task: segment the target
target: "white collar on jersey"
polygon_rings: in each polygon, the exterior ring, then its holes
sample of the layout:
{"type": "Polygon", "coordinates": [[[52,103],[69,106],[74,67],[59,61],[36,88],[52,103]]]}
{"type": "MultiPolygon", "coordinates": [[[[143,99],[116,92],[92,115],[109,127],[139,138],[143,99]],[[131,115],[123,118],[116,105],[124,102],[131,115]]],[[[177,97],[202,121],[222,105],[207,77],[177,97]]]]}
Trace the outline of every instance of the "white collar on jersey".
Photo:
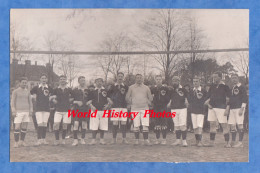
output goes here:
{"type": "Polygon", "coordinates": [[[117,82],[116,81],[115,86],[120,85],[125,86],[123,82],[120,84],[117,82]]]}
{"type": "Polygon", "coordinates": [[[48,88],[48,85],[47,84],[43,85],[41,82],[39,85],[39,88],[43,87],[48,88]]]}
{"type": "Polygon", "coordinates": [[[62,88],[59,84],[58,88],[62,89],[64,89],[68,88],[67,84],[64,88],[62,88]]]}
{"type": "Polygon", "coordinates": [[[103,86],[100,88],[95,87],[95,90],[101,89],[105,89],[103,86]]]}
{"type": "Polygon", "coordinates": [[[238,87],[242,86],[241,85],[241,83],[237,83],[236,86],[235,84],[233,88],[237,86],[238,87]]]}
{"type": "MultiPolygon", "coordinates": [[[[197,90],[200,91],[202,91],[200,90],[202,89],[200,85],[197,90]]],[[[197,89],[194,87],[193,90],[194,91],[197,89]]]]}

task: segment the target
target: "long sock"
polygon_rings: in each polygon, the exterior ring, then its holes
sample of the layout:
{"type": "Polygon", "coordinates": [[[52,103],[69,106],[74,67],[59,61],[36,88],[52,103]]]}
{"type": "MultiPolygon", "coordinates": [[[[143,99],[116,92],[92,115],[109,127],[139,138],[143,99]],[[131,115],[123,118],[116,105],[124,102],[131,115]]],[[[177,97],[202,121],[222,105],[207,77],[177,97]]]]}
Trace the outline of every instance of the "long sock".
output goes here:
{"type": "Polygon", "coordinates": [[[63,129],[62,132],[62,139],[65,139],[67,131],[67,129],[63,129]]]}
{"type": "Polygon", "coordinates": [[[199,139],[199,134],[195,134],[195,138],[197,142],[199,139]]]}
{"type": "Polygon", "coordinates": [[[100,138],[103,139],[104,137],[104,133],[105,131],[104,130],[100,130],[100,138]]]}
{"type": "Polygon", "coordinates": [[[216,133],[210,133],[210,140],[213,141],[215,140],[216,133]]]}
{"type": "Polygon", "coordinates": [[[42,126],[38,126],[37,131],[37,137],[38,139],[42,139],[42,126]]]}
{"type": "Polygon", "coordinates": [[[15,130],[14,133],[15,142],[18,142],[19,140],[20,130],[15,130]]]}
{"type": "Polygon", "coordinates": [[[122,131],[122,137],[125,138],[126,138],[126,125],[121,125],[122,131]]]}
{"type": "Polygon", "coordinates": [[[139,139],[139,132],[135,132],[135,139],[139,139]]]}
{"type": "Polygon", "coordinates": [[[155,130],[156,138],[159,139],[160,137],[160,131],[159,130],[155,130]]]}
{"type": "Polygon", "coordinates": [[[180,139],[181,137],[181,130],[177,130],[175,131],[176,135],[176,139],[180,139]]]}
{"type": "Polygon", "coordinates": [[[46,137],[46,135],[47,127],[42,127],[42,138],[45,139],[46,137]]]}
{"type": "Polygon", "coordinates": [[[148,132],[143,132],[143,136],[144,140],[147,140],[148,138],[148,132]]]}
{"type": "Polygon", "coordinates": [[[113,125],[112,129],[113,137],[114,138],[116,138],[117,137],[118,125],[113,125]]]}
{"type": "Polygon", "coordinates": [[[241,142],[243,139],[244,135],[244,131],[245,130],[241,129],[239,131],[239,141],[241,142]]]}
{"type": "Polygon", "coordinates": [[[232,141],[236,141],[236,136],[237,132],[231,132],[232,136],[232,141]]]}
{"type": "Polygon", "coordinates": [[[227,143],[229,140],[229,133],[225,133],[227,134],[224,134],[224,138],[227,143]]]}
{"type": "Polygon", "coordinates": [[[84,139],[85,139],[86,129],[82,129],[81,134],[81,138],[84,139]]]}
{"type": "Polygon", "coordinates": [[[182,139],[185,140],[186,140],[187,132],[186,130],[181,132],[182,136],[182,139]]]}
{"type": "Polygon", "coordinates": [[[92,130],[92,138],[95,139],[96,139],[97,131],[98,130],[94,130],[93,132],[92,130]]]}
{"type": "Polygon", "coordinates": [[[21,140],[24,141],[26,135],[26,131],[28,130],[25,129],[21,129],[21,140]]]}
{"type": "Polygon", "coordinates": [[[202,134],[198,134],[198,141],[201,141],[202,139],[202,134]]]}
{"type": "Polygon", "coordinates": [[[162,129],[162,133],[163,139],[166,139],[167,132],[165,128],[163,131],[162,129]]]}
{"type": "Polygon", "coordinates": [[[74,139],[78,139],[78,135],[76,134],[78,134],[78,130],[73,130],[73,133],[74,139]]]}
{"type": "Polygon", "coordinates": [[[59,130],[56,130],[54,131],[55,135],[55,139],[58,140],[59,140],[59,130]]]}

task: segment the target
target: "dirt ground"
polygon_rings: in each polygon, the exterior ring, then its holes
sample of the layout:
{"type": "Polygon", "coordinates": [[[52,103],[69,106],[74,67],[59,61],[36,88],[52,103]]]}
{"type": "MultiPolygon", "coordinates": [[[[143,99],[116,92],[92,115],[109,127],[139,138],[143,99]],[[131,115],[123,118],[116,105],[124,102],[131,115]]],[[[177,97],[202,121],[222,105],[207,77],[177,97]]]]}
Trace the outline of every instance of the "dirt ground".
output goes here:
{"type": "MultiPolygon", "coordinates": [[[[26,136],[25,142],[30,146],[26,147],[13,148],[14,140],[13,134],[10,135],[10,161],[13,162],[248,162],[249,159],[248,154],[248,134],[245,134],[244,141],[244,148],[224,148],[224,137],[220,132],[216,136],[216,147],[200,147],[192,146],[191,144],[195,143],[194,133],[188,133],[187,140],[189,147],[171,146],[170,144],[175,140],[175,134],[171,133],[168,133],[167,138],[167,145],[165,146],[160,145],[146,146],[142,145],[136,146],[133,145],[134,141],[134,133],[127,133],[127,138],[129,142],[129,145],[121,145],[121,133],[118,134],[118,144],[114,145],[100,145],[98,144],[94,146],[86,145],[79,145],[75,147],[71,146],[73,139],[66,139],[66,146],[53,146],[54,137],[54,133],[47,133],[47,140],[50,144],[47,146],[41,146],[37,147],[33,146],[36,139],[36,134],[34,131],[30,131],[26,136]]],[[[112,137],[112,133],[106,133],[105,138],[106,142],[110,142],[112,137]]],[[[204,133],[203,142],[206,143],[209,141],[209,133],[204,133]]],[[[91,138],[91,133],[86,133],[86,143],[90,142],[91,138]]],[[[155,139],[154,133],[150,132],[149,137],[152,143],[155,139]]]]}

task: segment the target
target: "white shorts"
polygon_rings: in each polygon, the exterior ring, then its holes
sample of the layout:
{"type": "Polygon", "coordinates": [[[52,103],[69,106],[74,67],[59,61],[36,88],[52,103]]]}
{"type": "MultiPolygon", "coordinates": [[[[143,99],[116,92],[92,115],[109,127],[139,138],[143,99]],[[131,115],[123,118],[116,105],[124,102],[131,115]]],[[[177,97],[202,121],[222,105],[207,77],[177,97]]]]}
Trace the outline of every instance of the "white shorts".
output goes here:
{"type": "Polygon", "coordinates": [[[37,124],[46,123],[47,123],[50,115],[50,112],[37,112],[35,113],[37,124]]]}
{"type": "Polygon", "coordinates": [[[174,119],[173,117],[174,126],[186,126],[187,122],[187,108],[182,108],[184,109],[171,109],[172,114],[174,112],[176,113],[174,119]]]}
{"type": "Polygon", "coordinates": [[[213,121],[218,121],[220,123],[227,123],[227,116],[224,116],[225,110],[226,109],[214,108],[212,109],[208,109],[208,121],[215,122],[213,121]]]}
{"type": "Polygon", "coordinates": [[[195,129],[199,127],[202,128],[203,127],[204,119],[204,115],[202,114],[194,114],[192,113],[191,115],[193,127],[195,129]]]}
{"type": "Polygon", "coordinates": [[[229,117],[228,122],[228,124],[236,125],[237,124],[243,124],[244,120],[244,114],[245,110],[241,116],[240,117],[239,112],[240,108],[237,109],[232,109],[231,108],[229,117]]]}
{"type": "Polygon", "coordinates": [[[133,123],[134,127],[140,127],[141,125],[144,126],[149,126],[149,115],[148,115],[145,117],[144,117],[146,109],[147,110],[149,109],[147,108],[145,109],[132,109],[131,112],[138,112],[137,116],[133,119],[133,123]]]}
{"type": "Polygon", "coordinates": [[[104,111],[97,111],[97,113],[96,117],[91,117],[90,115],[90,130],[98,130],[98,129],[107,131],[108,129],[108,117],[103,117],[104,111]]]}
{"type": "MultiPolygon", "coordinates": [[[[127,120],[127,116],[125,117],[111,117],[111,121],[122,121],[126,122],[127,120]]],[[[118,112],[122,111],[124,114],[124,112],[128,112],[127,109],[128,108],[112,108],[112,110],[110,111],[114,112],[112,111],[118,112]]]]}
{"type": "Polygon", "coordinates": [[[18,112],[17,111],[16,116],[14,119],[14,123],[16,124],[17,123],[30,122],[29,113],[30,112],[18,112]]]}
{"type": "Polygon", "coordinates": [[[71,122],[71,117],[72,116],[68,117],[68,112],[55,112],[54,117],[54,123],[60,123],[62,119],[63,121],[63,123],[68,124],[72,123],[71,122]]]}

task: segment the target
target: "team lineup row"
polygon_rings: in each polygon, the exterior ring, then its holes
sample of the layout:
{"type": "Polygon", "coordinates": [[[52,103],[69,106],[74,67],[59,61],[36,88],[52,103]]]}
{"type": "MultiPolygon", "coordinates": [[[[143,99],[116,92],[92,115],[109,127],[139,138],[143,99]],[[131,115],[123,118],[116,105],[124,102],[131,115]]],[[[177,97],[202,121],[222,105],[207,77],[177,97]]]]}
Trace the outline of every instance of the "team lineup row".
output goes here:
{"type": "MultiPolygon", "coordinates": [[[[56,111],[54,115],[54,132],[55,136],[54,145],[65,144],[65,138],[68,124],[73,124],[73,136],[74,140],[72,144],[75,147],[78,143],[85,144],[85,139],[86,128],[92,130],[92,141],[88,144],[93,145],[97,144],[96,136],[99,131],[100,135],[100,144],[106,144],[104,140],[104,134],[108,129],[108,118],[103,116],[104,112],[108,110],[115,112],[138,112],[133,119],[133,129],[135,136],[135,145],[139,145],[139,135],[141,125],[145,145],[152,145],[148,137],[150,116],[144,116],[149,109],[155,121],[154,131],[156,135],[156,140],[154,144],[166,145],[167,127],[167,118],[163,116],[156,116],[168,110],[175,115],[172,119],[174,124],[176,140],[172,145],[176,146],[179,145],[186,147],[188,146],[186,139],[187,133],[187,107],[190,108],[193,127],[195,134],[196,144],[198,147],[207,146],[214,146],[217,122],[222,126],[225,143],[225,147],[243,147],[243,125],[245,109],[247,101],[247,96],[245,87],[239,82],[239,78],[237,74],[230,76],[234,87],[230,88],[222,82],[222,73],[216,72],[212,75],[213,83],[207,92],[201,87],[199,77],[193,78],[193,88],[188,93],[180,84],[180,79],[177,75],[172,78],[172,86],[164,85],[162,76],[158,75],[155,77],[156,85],[150,88],[143,84],[143,77],[140,73],[135,76],[135,84],[128,86],[123,83],[124,79],[124,74],[119,72],[117,76],[117,81],[108,90],[103,87],[104,82],[102,78],[95,79],[95,89],[90,91],[86,85],[85,77],[81,75],[78,79],[79,86],[73,89],[67,87],[67,78],[63,75],[60,76],[59,87],[54,89],[47,85],[47,77],[44,73],[40,78],[40,84],[29,91],[26,89],[27,83],[27,78],[20,78],[20,87],[13,91],[11,99],[11,108],[14,119],[15,129],[14,134],[15,142],[14,147],[22,146],[26,146],[25,139],[28,123],[33,110],[32,99],[36,100],[35,110],[35,114],[38,127],[37,130],[37,141],[34,145],[49,144],[46,140],[46,130],[50,112],[50,104],[55,104],[56,111]],[[202,144],[202,131],[205,113],[205,106],[208,106],[208,120],[210,124],[210,144],[202,144]],[[75,116],[68,116],[68,111],[72,109],[73,111],[86,112],[98,110],[95,117],[90,117],[88,128],[87,125],[87,118],[75,116]],[[78,139],[78,131],[80,122],[82,124],[81,137],[80,142],[78,139]],[[59,128],[62,121],[62,141],[59,140],[59,128]],[[236,135],[238,131],[239,136],[239,140],[236,144],[236,135]],[[230,132],[232,135],[232,141],[229,140],[230,132]],[[163,138],[160,142],[160,134],[163,138]]],[[[126,128],[127,116],[111,116],[110,118],[113,123],[112,129],[113,137],[111,144],[117,143],[117,135],[119,123],[122,130],[123,143],[128,144],[126,137],[126,128]]]]}

